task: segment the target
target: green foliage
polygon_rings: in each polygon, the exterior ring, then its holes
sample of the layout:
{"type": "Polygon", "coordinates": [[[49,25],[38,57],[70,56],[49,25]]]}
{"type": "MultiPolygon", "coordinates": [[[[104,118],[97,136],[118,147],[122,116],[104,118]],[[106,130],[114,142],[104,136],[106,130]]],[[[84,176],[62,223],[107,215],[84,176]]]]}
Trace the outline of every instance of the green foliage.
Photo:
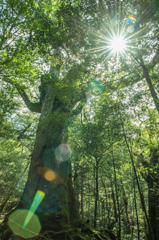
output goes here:
{"type": "MultiPolygon", "coordinates": [[[[159,142],[158,113],[155,108],[152,97],[143,77],[144,68],[147,70],[155,91],[158,91],[158,50],[158,27],[157,23],[158,13],[153,6],[158,6],[157,1],[134,1],[131,5],[127,2],[115,1],[116,5],[110,1],[60,1],[6,0],[1,2],[0,25],[2,33],[0,39],[0,62],[1,66],[0,73],[2,77],[0,96],[0,178],[1,196],[0,205],[2,205],[9,196],[11,200],[18,200],[26,182],[30,158],[33,148],[38,120],[38,116],[29,112],[21,101],[18,91],[22,93],[26,90],[30,99],[34,102],[39,101],[38,85],[45,93],[41,98],[41,103],[45,96],[48,84],[55,96],[54,110],[48,113],[49,121],[54,113],[61,125],[67,120],[66,128],[69,127],[69,146],[72,152],[72,176],[77,198],[81,202],[80,213],[83,218],[92,220],[89,225],[93,226],[95,211],[95,202],[97,199],[97,227],[109,228],[114,230],[116,236],[119,232],[119,215],[120,219],[121,234],[124,240],[133,236],[134,240],[139,233],[142,239],[146,237],[147,225],[143,212],[143,204],[139,195],[134,175],[131,158],[133,158],[147,211],[149,204],[148,192],[153,192],[158,202],[158,163],[154,162],[154,150],[158,151],[159,142]],[[110,28],[109,17],[112,21],[114,9],[119,9],[125,13],[125,9],[131,8],[137,11],[135,30],[131,49],[123,55],[116,62],[116,56],[112,55],[107,59],[109,51],[102,54],[101,49],[105,49],[105,43],[99,40],[102,31],[110,28]],[[93,79],[97,86],[96,94],[91,83],[93,79]],[[147,176],[154,180],[150,188],[147,176]],[[99,85],[98,76],[104,75],[99,85]],[[141,61],[143,57],[144,67],[141,61]],[[85,99],[86,93],[89,98],[85,99]],[[140,227],[138,232],[138,222],[140,227]]],[[[104,36],[108,37],[109,33],[105,31],[104,36]]],[[[125,35],[131,40],[130,34],[125,35]]],[[[125,15],[121,21],[125,21],[125,15]]],[[[76,239],[81,238],[77,234],[76,239]]]]}

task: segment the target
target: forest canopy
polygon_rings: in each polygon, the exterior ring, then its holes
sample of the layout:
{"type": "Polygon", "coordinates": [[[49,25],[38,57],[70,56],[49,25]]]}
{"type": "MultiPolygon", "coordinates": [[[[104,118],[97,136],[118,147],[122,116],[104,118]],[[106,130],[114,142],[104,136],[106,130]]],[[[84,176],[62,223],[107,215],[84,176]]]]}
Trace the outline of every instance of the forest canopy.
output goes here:
{"type": "Polygon", "coordinates": [[[114,239],[159,239],[159,196],[158,192],[159,176],[159,80],[159,4],[157,0],[74,0],[70,1],[36,0],[2,0],[0,4],[0,156],[0,236],[1,240],[16,239],[57,239],[61,240],[114,239]]]}

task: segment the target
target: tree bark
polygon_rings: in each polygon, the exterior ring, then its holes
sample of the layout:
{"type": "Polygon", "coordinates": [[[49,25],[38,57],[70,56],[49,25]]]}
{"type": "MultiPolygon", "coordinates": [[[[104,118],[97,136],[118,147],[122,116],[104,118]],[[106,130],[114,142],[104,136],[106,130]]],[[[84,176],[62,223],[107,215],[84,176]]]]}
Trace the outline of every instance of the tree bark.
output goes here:
{"type": "Polygon", "coordinates": [[[145,215],[149,231],[150,235],[150,237],[152,240],[156,240],[154,238],[152,227],[150,223],[150,221],[147,214],[144,198],[142,193],[141,190],[137,174],[136,169],[134,163],[134,159],[132,153],[132,151],[130,149],[129,144],[127,140],[126,133],[125,135],[125,130],[123,120],[120,113],[119,113],[120,115],[121,123],[123,131],[123,135],[125,140],[126,146],[127,146],[131,161],[134,173],[134,174],[136,181],[140,197],[141,203],[142,208],[145,215]]]}
{"type": "Polygon", "coordinates": [[[131,239],[133,237],[132,234],[132,228],[131,223],[129,218],[128,209],[128,198],[126,196],[125,190],[123,184],[121,180],[122,185],[121,183],[121,187],[123,191],[123,198],[125,210],[127,223],[127,233],[130,234],[131,234],[131,239]]]}
{"type": "Polygon", "coordinates": [[[141,56],[140,57],[140,62],[143,72],[143,74],[145,78],[149,88],[150,92],[155,104],[156,108],[159,114],[159,100],[155,91],[151,80],[147,69],[141,56]]]}
{"type": "Polygon", "coordinates": [[[83,190],[84,192],[83,185],[83,167],[81,170],[81,215],[82,219],[84,219],[84,215],[83,206],[83,190]]]}
{"type": "Polygon", "coordinates": [[[114,216],[117,223],[118,220],[117,212],[116,201],[115,196],[113,188],[113,184],[111,182],[111,186],[112,190],[111,188],[112,194],[113,203],[114,209],[114,216]]]}
{"type": "Polygon", "coordinates": [[[112,157],[113,163],[114,175],[115,187],[116,197],[118,209],[119,224],[118,239],[120,240],[121,238],[121,226],[120,211],[119,200],[118,196],[117,181],[116,174],[115,161],[114,163],[113,149],[112,151],[112,157]]]}
{"type": "MultiPolygon", "coordinates": [[[[148,174],[142,174],[142,176],[145,180],[148,186],[148,215],[154,238],[154,240],[158,240],[159,238],[159,231],[158,227],[159,223],[159,202],[158,189],[159,181],[158,172],[159,174],[158,161],[159,156],[158,153],[158,149],[150,149],[151,155],[149,162],[145,161],[143,156],[144,155],[140,154],[141,155],[135,154],[138,158],[138,160],[142,163],[143,167],[147,169],[148,170],[148,174]]],[[[148,237],[150,237],[150,231],[148,234],[148,237]]]]}
{"type": "MultiPolygon", "coordinates": [[[[42,104],[40,120],[39,121],[34,148],[33,152],[31,156],[31,162],[26,185],[17,208],[20,209],[27,209],[29,210],[38,189],[46,194],[44,198],[35,212],[38,217],[42,227],[41,232],[46,232],[44,231],[50,230],[54,232],[60,232],[58,236],[59,240],[69,239],[67,231],[71,227],[79,220],[79,215],[75,199],[74,190],[72,186],[71,171],[71,164],[69,160],[61,162],[58,159],[56,155],[56,148],[61,144],[67,144],[68,140],[66,122],[68,116],[70,112],[65,110],[65,106],[60,101],[60,107],[57,108],[57,104],[55,104],[55,97],[53,93],[54,92],[51,85],[48,85],[45,90],[46,92],[45,97],[42,104]],[[54,172],[61,179],[59,183],[57,178],[54,182],[52,182],[46,179],[44,175],[39,173],[41,172],[38,170],[43,168],[47,168],[54,172]]],[[[4,233],[4,237],[1,239],[7,239],[4,233]]]]}
{"type": "Polygon", "coordinates": [[[98,190],[99,192],[98,187],[98,170],[99,172],[98,160],[96,159],[95,174],[95,202],[94,217],[94,228],[96,228],[97,213],[98,201],[98,190]]]}
{"type": "Polygon", "coordinates": [[[152,157],[151,155],[150,162],[148,172],[147,180],[148,188],[148,194],[149,212],[149,218],[152,229],[154,235],[154,239],[157,240],[159,239],[159,232],[158,228],[159,220],[159,205],[158,186],[159,183],[158,178],[158,156],[159,158],[156,148],[155,150],[151,150],[152,157]]]}
{"type": "Polygon", "coordinates": [[[139,223],[138,212],[136,199],[136,195],[135,182],[135,178],[134,176],[133,181],[134,195],[135,210],[136,216],[137,225],[138,235],[138,240],[140,240],[140,230],[139,223]]]}

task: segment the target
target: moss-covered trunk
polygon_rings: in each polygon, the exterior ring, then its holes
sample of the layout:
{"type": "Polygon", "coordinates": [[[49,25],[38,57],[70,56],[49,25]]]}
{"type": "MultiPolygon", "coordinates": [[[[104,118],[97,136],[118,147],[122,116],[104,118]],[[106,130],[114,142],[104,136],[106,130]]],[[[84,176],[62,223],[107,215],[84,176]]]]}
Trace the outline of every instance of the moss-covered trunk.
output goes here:
{"type": "Polygon", "coordinates": [[[75,203],[75,197],[72,185],[71,172],[71,163],[68,155],[63,162],[58,149],[61,144],[66,144],[66,149],[68,145],[68,140],[66,124],[68,113],[64,111],[63,105],[57,103],[52,89],[49,85],[45,90],[46,93],[43,101],[41,113],[33,152],[31,156],[31,162],[26,185],[18,206],[18,209],[30,209],[32,203],[37,190],[43,191],[46,195],[35,212],[38,217],[42,227],[41,232],[48,230],[50,230],[56,233],[62,231],[58,236],[56,234],[56,239],[62,240],[67,239],[67,231],[75,221],[79,219],[78,209],[75,203]],[[49,171],[54,172],[52,176],[46,173],[49,171]]]}

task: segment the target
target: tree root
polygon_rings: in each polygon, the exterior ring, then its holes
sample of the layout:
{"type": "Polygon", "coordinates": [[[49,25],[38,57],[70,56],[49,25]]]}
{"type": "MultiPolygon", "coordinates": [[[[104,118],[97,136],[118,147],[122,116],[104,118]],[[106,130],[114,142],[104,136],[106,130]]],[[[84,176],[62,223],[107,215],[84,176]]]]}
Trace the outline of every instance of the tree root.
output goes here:
{"type": "MultiPolygon", "coordinates": [[[[56,230],[55,225],[54,228],[49,224],[45,226],[43,226],[42,233],[39,234],[39,235],[32,238],[28,238],[28,239],[35,240],[43,240],[47,239],[48,240],[81,240],[116,240],[114,233],[107,229],[100,229],[94,230],[88,226],[84,220],[78,219],[80,220],[74,221],[71,225],[64,225],[63,228],[65,229],[59,229],[59,231],[54,231],[56,230]],[[55,230],[48,230],[50,229],[54,229],[55,230]]],[[[13,234],[7,223],[9,213],[5,217],[4,221],[0,226],[0,236],[1,240],[24,239],[25,238],[23,238],[13,234]]],[[[58,230],[58,224],[57,226],[57,230],[58,230]]]]}

